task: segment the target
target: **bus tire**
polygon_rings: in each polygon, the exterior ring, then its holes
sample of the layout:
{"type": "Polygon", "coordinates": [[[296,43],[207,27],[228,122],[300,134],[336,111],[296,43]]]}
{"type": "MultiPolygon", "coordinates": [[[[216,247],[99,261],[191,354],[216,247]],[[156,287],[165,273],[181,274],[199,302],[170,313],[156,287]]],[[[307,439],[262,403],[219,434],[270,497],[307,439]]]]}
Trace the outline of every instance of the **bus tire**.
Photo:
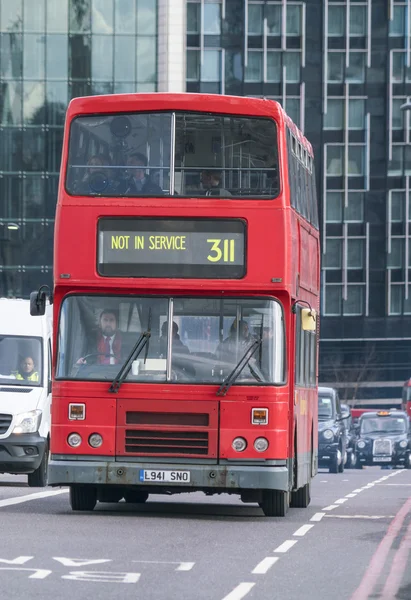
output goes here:
{"type": "Polygon", "coordinates": [[[126,503],[137,504],[141,504],[146,502],[149,496],[150,495],[146,492],[139,491],[135,490],[126,490],[124,493],[124,498],[126,502],[126,503]]]}
{"type": "Polygon", "coordinates": [[[264,513],[265,516],[270,517],[284,517],[288,511],[289,505],[289,493],[277,490],[263,490],[262,496],[262,500],[259,504],[264,513]]]}
{"type": "Polygon", "coordinates": [[[47,486],[48,480],[48,469],[49,453],[49,449],[48,444],[46,444],[43,457],[41,462],[38,468],[33,472],[28,474],[28,487],[43,487],[47,486]]]}
{"type": "Polygon", "coordinates": [[[70,504],[73,511],[91,511],[95,508],[97,501],[97,489],[91,486],[75,485],[71,485],[70,488],[70,504]]]}
{"type": "Polygon", "coordinates": [[[294,508],[306,508],[309,506],[311,499],[311,485],[312,484],[308,483],[303,486],[297,490],[291,492],[291,499],[290,506],[294,508]]]}

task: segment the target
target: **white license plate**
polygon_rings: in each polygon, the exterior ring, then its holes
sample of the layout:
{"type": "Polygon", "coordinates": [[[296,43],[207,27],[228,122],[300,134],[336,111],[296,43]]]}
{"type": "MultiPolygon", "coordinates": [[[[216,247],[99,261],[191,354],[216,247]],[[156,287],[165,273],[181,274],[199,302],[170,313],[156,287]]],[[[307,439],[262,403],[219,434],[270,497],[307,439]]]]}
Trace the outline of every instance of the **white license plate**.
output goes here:
{"type": "Polygon", "coordinates": [[[373,460],[375,462],[391,462],[391,457],[382,456],[380,457],[375,457],[374,455],[373,460]]]}
{"type": "Polygon", "coordinates": [[[140,470],[139,478],[140,482],[148,483],[152,482],[183,483],[190,483],[190,471],[162,470],[140,470]]]}

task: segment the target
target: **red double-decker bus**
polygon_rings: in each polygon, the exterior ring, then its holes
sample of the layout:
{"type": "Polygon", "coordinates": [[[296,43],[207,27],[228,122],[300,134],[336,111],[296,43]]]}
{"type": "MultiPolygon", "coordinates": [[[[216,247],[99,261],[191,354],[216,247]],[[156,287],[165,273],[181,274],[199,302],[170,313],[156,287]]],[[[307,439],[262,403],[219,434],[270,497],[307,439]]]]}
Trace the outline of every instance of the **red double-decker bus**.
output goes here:
{"type": "MultiPolygon", "coordinates": [[[[239,494],[244,502],[257,502],[267,516],[284,516],[290,506],[306,507],[310,501],[310,484],[317,467],[317,377],[319,281],[319,236],[312,147],[276,102],[269,100],[198,94],[127,94],[73,99],[67,113],[55,229],[54,296],[55,343],[49,485],[68,485],[73,510],[92,510],[98,501],[142,503],[152,494],[191,492],[239,494]]],[[[32,297],[33,313],[41,312],[45,288],[32,297]]]]}

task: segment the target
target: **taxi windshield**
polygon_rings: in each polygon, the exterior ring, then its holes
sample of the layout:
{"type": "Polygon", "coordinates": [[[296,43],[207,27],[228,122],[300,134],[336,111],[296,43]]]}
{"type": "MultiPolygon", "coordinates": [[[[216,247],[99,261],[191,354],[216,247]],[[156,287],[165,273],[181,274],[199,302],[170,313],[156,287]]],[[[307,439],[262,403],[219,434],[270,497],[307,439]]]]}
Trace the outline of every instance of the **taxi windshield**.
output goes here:
{"type": "Polygon", "coordinates": [[[0,335],[0,384],[3,385],[33,387],[42,385],[42,353],[41,338],[24,336],[0,335]]]}
{"type": "Polygon", "coordinates": [[[360,428],[360,432],[362,435],[378,433],[387,434],[401,434],[406,432],[407,426],[405,418],[401,417],[386,416],[382,417],[370,417],[362,419],[360,428]]]}
{"type": "Polygon", "coordinates": [[[333,408],[332,397],[319,395],[318,400],[318,416],[319,420],[328,420],[333,418],[333,408]]]}
{"type": "Polygon", "coordinates": [[[283,313],[280,303],[273,299],[249,298],[144,297],[70,296],[63,301],[60,321],[56,378],[113,382],[135,347],[136,353],[125,378],[124,383],[199,383],[220,385],[230,374],[252,345],[259,341],[258,348],[238,378],[236,384],[264,385],[284,383],[285,377],[285,345],[283,313]],[[137,346],[141,337],[147,340],[141,352],[137,346]]]}

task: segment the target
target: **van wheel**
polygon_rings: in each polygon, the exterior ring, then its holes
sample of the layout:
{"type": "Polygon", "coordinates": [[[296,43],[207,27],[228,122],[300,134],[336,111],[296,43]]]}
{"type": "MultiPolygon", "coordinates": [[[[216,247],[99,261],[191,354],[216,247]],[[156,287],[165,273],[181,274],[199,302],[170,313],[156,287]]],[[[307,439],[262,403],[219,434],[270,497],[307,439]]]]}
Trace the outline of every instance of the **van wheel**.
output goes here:
{"type": "Polygon", "coordinates": [[[78,485],[71,485],[70,488],[70,504],[73,511],[91,511],[95,508],[97,501],[97,489],[93,487],[78,485]]]}
{"type": "Polygon", "coordinates": [[[263,494],[262,502],[259,503],[259,505],[263,511],[265,516],[270,517],[284,517],[288,511],[289,505],[289,493],[277,490],[263,490],[262,494],[263,494]]]}
{"type": "Polygon", "coordinates": [[[302,487],[295,491],[291,492],[291,499],[290,506],[294,508],[306,508],[309,506],[311,499],[311,489],[310,491],[311,484],[307,483],[302,487]]]}
{"type": "Polygon", "coordinates": [[[42,460],[38,468],[33,472],[28,475],[28,483],[29,487],[43,487],[47,486],[48,480],[48,472],[49,452],[49,448],[47,442],[46,444],[42,460]]]}
{"type": "Polygon", "coordinates": [[[124,498],[126,502],[126,503],[137,504],[145,503],[147,500],[149,496],[150,495],[146,492],[139,491],[135,490],[126,490],[124,493],[124,498]]]}

